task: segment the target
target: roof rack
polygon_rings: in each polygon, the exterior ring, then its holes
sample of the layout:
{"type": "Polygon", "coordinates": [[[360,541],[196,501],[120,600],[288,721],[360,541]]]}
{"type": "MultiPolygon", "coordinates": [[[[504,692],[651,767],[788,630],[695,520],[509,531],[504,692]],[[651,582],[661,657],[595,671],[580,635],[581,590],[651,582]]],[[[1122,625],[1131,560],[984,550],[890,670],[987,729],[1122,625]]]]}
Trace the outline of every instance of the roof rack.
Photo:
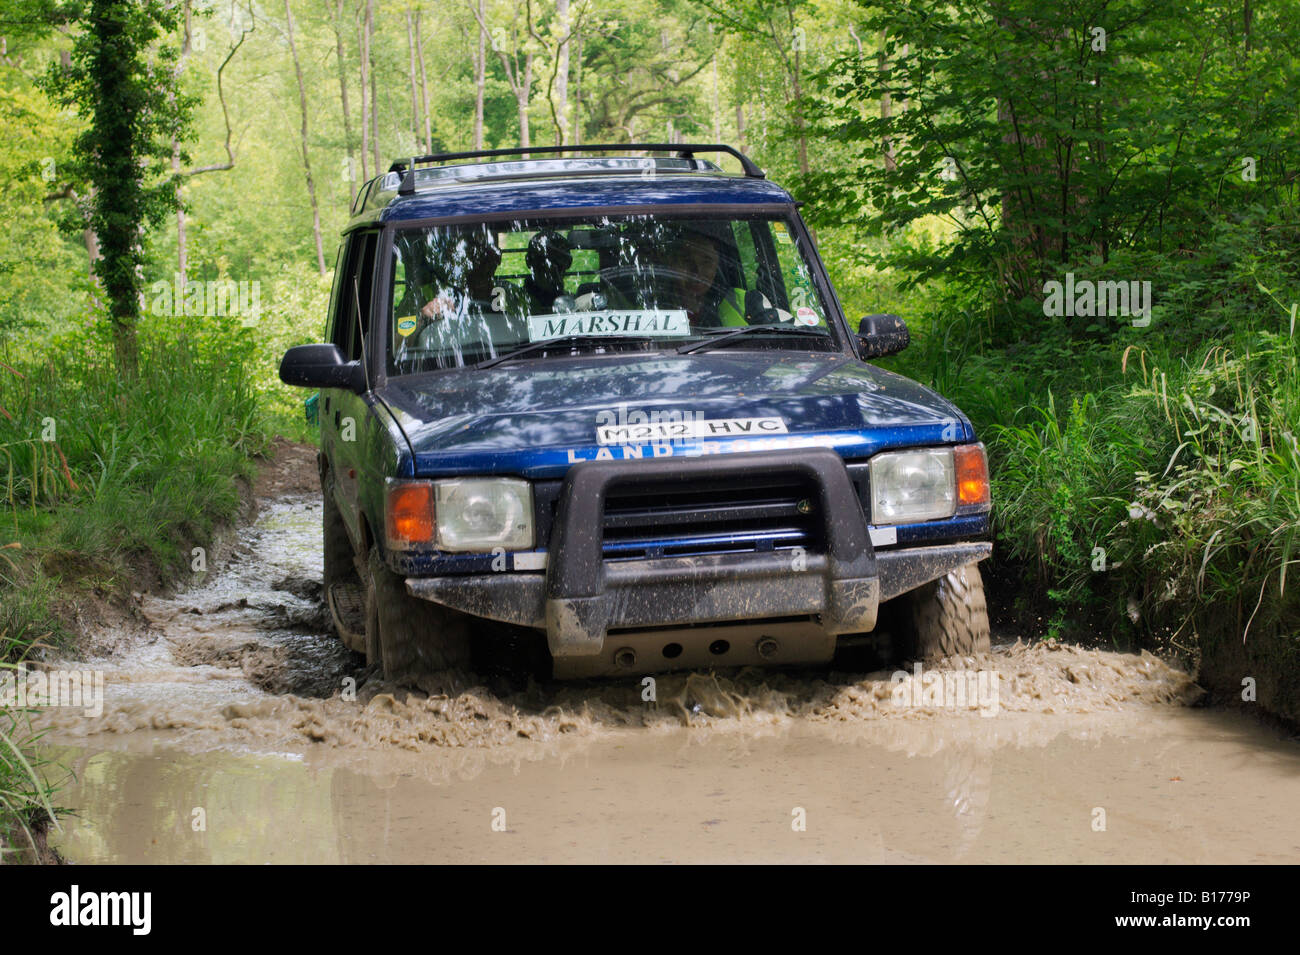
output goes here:
{"type": "Polygon", "coordinates": [[[725,153],[739,160],[746,177],[764,179],[766,173],[747,156],[728,144],[630,143],[626,144],[592,144],[557,146],[511,148],[434,154],[414,157],[404,161],[394,161],[388,172],[403,174],[398,194],[405,195],[415,192],[415,165],[462,160],[538,154],[636,152],[675,152],[679,159],[694,159],[697,152],[725,153]]]}

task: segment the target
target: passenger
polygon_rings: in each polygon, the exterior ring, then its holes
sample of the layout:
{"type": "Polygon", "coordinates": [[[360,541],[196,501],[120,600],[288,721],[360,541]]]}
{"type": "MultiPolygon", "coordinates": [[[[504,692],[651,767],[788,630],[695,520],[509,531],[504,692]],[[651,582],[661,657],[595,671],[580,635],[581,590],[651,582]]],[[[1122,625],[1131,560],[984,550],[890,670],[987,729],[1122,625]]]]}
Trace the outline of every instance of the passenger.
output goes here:
{"type": "Polygon", "coordinates": [[[527,296],[532,314],[549,314],[561,310],[569,296],[564,285],[564,280],[573,258],[569,241],[557,231],[547,229],[538,232],[530,241],[525,254],[525,262],[530,274],[524,281],[523,288],[527,296]]]}
{"type": "Polygon", "coordinates": [[[501,251],[484,231],[473,231],[454,237],[443,245],[442,261],[435,263],[435,273],[439,273],[444,280],[425,287],[426,301],[420,310],[420,315],[431,322],[475,312],[479,314],[505,311],[505,289],[496,282],[495,273],[501,262],[501,251]],[[502,289],[501,295],[496,293],[497,287],[502,289]]]}

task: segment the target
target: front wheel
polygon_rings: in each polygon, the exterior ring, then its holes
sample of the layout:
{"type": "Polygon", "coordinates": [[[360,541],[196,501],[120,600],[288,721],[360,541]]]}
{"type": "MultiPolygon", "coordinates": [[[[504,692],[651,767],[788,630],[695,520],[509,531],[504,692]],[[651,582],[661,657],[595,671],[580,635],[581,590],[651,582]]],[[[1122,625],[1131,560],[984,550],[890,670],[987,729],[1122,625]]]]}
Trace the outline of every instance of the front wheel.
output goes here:
{"type": "Polygon", "coordinates": [[[382,663],[384,678],[391,680],[414,679],[425,673],[468,667],[470,660],[469,618],[442,606],[411,596],[406,590],[404,578],[392,572],[384,561],[378,547],[372,547],[367,557],[366,590],[366,645],[375,650],[382,663]]]}
{"type": "Polygon", "coordinates": [[[990,651],[990,632],[985,595],[978,564],[969,564],[952,571],[905,596],[904,628],[907,632],[904,649],[908,659],[928,661],[957,656],[967,656],[990,651]]]}
{"type": "Polygon", "coordinates": [[[323,484],[323,586],[326,602],[336,629],[344,645],[354,652],[365,653],[365,635],[364,584],[353,559],[353,551],[341,513],[335,500],[331,480],[325,479],[323,484]]]}

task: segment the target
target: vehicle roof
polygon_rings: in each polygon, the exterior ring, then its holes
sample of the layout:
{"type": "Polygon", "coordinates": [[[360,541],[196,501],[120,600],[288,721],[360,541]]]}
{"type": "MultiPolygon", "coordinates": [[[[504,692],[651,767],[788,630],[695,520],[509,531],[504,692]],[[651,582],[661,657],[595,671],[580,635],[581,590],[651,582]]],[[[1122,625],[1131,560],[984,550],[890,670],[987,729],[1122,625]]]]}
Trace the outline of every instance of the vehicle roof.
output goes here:
{"type": "Polygon", "coordinates": [[[526,213],[608,208],[628,211],[630,207],[689,205],[748,206],[794,203],[788,191],[766,179],[697,172],[648,176],[554,176],[503,181],[485,181],[448,184],[402,196],[379,176],[362,190],[376,189],[375,195],[358,200],[359,212],[349,223],[349,230],[364,225],[462,216],[521,215],[526,213]]]}

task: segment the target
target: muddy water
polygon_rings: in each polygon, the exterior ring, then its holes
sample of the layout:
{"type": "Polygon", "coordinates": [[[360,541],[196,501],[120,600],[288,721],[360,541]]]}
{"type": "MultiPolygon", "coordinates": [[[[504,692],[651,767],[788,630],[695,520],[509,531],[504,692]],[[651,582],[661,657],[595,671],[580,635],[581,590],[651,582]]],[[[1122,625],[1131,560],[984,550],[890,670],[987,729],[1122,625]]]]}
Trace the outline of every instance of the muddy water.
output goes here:
{"type": "Polygon", "coordinates": [[[467,675],[446,675],[414,689],[385,685],[328,636],[319,600],[319,509],[311,502],[285,501],[245,532],[230,563],[210,582],[174,599],[145,601],[149,632],[120,638],[113,657],[77,663],[106,675],[103,715],[51,708],[39,714],[51,755],[70,773],[61,801],[77,810],[53,842],[77,862],[788,861],[1300,862],[1300,746],[1242,716],[1190,707],[1199,694],[1187,677],[1152,657],[1013,644],[941,671],[920,674],[744,671],[660,676],[651,701],[640,681],[545,686],[513,694],[494,693],[467,675]]]}

